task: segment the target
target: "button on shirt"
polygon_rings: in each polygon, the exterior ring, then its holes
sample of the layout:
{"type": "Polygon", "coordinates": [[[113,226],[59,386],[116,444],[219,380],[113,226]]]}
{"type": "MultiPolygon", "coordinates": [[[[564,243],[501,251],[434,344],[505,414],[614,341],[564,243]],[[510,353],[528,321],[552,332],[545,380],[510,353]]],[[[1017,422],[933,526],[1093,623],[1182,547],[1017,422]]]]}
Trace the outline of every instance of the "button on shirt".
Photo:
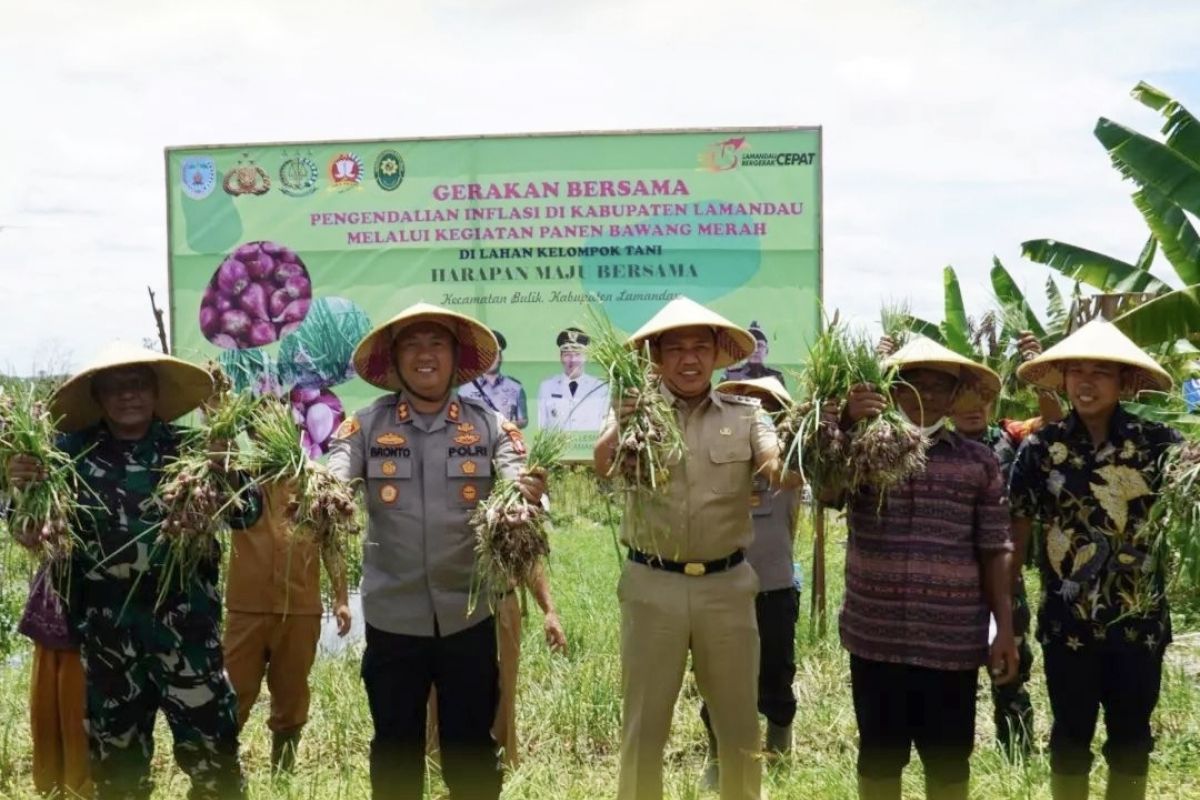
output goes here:
{"type": "Polygon", "coordinates": [[[861,658],[942,670],[973,670],[984,664],[987,655],[989,610],[984,593],[981,569],[981,554],[1011,551],[1010,522],[997,460],[987,447],[944,429],[934,435],[925,470],[889,490],[881,507],[878,493],[867,487],[849,498],[845,596],[839,622],[841,640],[847,651],[861,658]]]}
{"type": "Polygon", "coordinates": [[[287,514],[292,492],[291,487],[277,483],[263,491],[264,503],[263,511],[257,523],[231,539],[232,547],[226,582],[226,606],[228,610],[246,613],[320,615],[323,610],[320,594],[319,547],[310,534],[297,530],[287,514]]]}
{"type": "MultiPolygon", "coordinates": [[[[669,465],[670,472],[664,492],[629,494],[623,519],[621,537],[626,546],[673,561],[708,561],[723,558],[750,545],[753,536],[750,512],[752,478],[757,460],[774,457],[779,445],[772,425],[757,400],[711,391],[707,398],[691,410],[664,386],[661,390],[676,410],[687,450],[681,461],[669,465]]],[[[610,412],[606,427],[616,427],[615,416],[610,412]]]]}
{"type": "MultiPolygon", "coordinates": [[[[365,622],[386,632],[414,636],[452,635],[488,618],[487,600],[482,599],[470,615],[466,614],[475,578],[475,536],[467,522],[472,509],[490,492],[494,476],[516,479],[524,463],[524,446],[519,429],[493,411],[453,393],[442,411],[427,421],[420,419],[403,393],[386,395],[342,424],[330,451],[329,467],[342,481],[363,480],[369,521],[364,542],[362,597],[365,622]]],[[[475,587],[478,598],[485,598],[488,587],[475,587]]]]}

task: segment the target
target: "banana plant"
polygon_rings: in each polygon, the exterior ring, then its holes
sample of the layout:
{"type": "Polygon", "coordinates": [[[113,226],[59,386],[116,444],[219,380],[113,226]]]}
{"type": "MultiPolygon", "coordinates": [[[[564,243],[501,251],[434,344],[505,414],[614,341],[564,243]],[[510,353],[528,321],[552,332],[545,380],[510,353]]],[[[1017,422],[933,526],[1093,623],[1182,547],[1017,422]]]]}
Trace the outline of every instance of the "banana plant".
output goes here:
{"type": "Polygon", "coordinates": [[[1102,117],[1093,131],[1120,173],[1140,186],[1131,199],[1150,231],[1151,236],[1134,263],[1054,240],[1033,240],[1022,244],[1023,256],[1046,265],[1078,281],[1108,293],[1143,292],[1156,297],[1120,315],[1113,322],[1142,347],[1169,348],[1180,339],[1200,343],[1200,238],[1187,213],[1200,214],[1200,123],[1184,106],[1159,89],[1142,81],[1132,91],[1133,98],[1165,116],[1162,142],[1102,117]],[[1156,254],[1160,252],[1173,268],[1182,286],[1173,286],[1149,273],[1156,254]]]}

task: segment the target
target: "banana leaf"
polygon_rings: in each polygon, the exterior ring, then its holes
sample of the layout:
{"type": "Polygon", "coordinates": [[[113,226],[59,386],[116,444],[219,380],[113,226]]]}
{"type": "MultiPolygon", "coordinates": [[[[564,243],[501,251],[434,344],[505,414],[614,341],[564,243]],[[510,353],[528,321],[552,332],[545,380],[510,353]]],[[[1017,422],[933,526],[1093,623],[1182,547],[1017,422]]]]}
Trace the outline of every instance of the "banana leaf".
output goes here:
{"type": "Polygon", "coordinates": [[[1186,339],[1195,343],[1200,342],[1200,286],[1191,286],[1186,288],[1166,293],[1132,309],[1113,320],[1114,324],[1142,348],[1186,339]]]}
{"type": "MultiPolygon", "coordinates": [[[[1048,334],[1047,339],[1059,337],[1054,334],[1061,335],[1067,328],[1069,324],[1069,309],[1059,289],[1051,276],[1047,276],[1045,291],[1047,299],[1048,334]]],[[[1056,342],[1043,341],[1043,346],[1049,346],[1056,342]]]]}
{"type": "Polygon", "coordinates": [[[1114,165],[1123,176],[1142,186],[1150,186],[1162,193],[1172,202],[1194,214],[1200,214],[1200,165],[1170,147],[1120,124],[1102,117],[1096,124],[1094,135],[1105,146],[1114,165]]]}
{"type": "Polygon", "coordinates": [[[1193,161],[1200,163],[1200,122],[1182,105],[1161,90],[1144,82],[1139,82],[1132,92],[1133,97],[1146,106],[1161,113],[1167,119],[1161,131],[1166,135],[1166,144],[1193,161]]]}
{"type": "Polygon", "coordinates": [[[970,343],[968,322],[957,276],[952,266],[946,266],[943,271],[944,293],[944,320],[940,328],[947,347],[963,356],[972,357],[974,354],[970,343]]]}
{"type": "Polygon", "coordinates": [[[1133,195],[1133,201],[1160,245],[1163,252],[1186,287],[1200,283],[1200,239],[1184,211],[1152,187],[1144,187],[1133,195]]]}
{"type": "Polygon", "coordinates": [[[1146,292],[1159,293],[1169,291],[1171,287],[1148,272],[1130,264],[1100,253],[1066,243],[1048,239],[1026,241],[1022,243],[1022,255],[1030,260],[1047,266],[1074,280],[1084,283],[1106,292],[1146,292]]]}
{"type": "Polygon", "coordinates": [[[1148,238],[1141,252],[1135,265],[1138,270],[1147,271],[1151,269],[1157,251],[1158,241],[1152,233],[1148,238]]]}
{"type": "MultiPolygon", "coordinates": [[[[993,291],[1006,313],[1006,319],[1016,314],[1023,318],[1025,329],[1030,331],[1040,339],[1044,339],[1047,331],[1038,319],[1024,295],[1010,274],[998,258],[994,257],[992,270],[990,274],[993,291]]],[[[1016,335],[1019,331],[1011,330],[1008,335],[1016,335]]]]}

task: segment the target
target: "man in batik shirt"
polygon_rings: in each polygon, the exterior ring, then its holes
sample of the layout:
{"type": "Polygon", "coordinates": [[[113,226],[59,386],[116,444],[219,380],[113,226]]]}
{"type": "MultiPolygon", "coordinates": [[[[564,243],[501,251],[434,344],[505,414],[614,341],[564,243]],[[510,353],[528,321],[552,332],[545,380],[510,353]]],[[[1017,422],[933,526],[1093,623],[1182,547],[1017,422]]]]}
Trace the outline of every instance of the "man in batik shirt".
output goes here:
{"type": "Polygon", "coordinates": [[[1011,476],[1010,499],[1017,542],[1027,540],[1034,519],[1043,523],[1044,538],[1040,561],[1044,592],[1038,614],[1038,638],[1042,645],[1053,722],[1050,745],[1054,800],[1085,800],[1093,756],[1090,748],[1101,706],[1108,735],[1103,751],[1109,766],[1108,800],[1144,799],[1152,741],[1150,718],[1159,696],[1164,648],[1172,640],[1162,564],[1151,558],[1146,522],[1161,480],[1161,458],[1179,435],[1166,426],[1136,418],[1120,405],[1120,398],[1144,389],[1168,390],[1172,383],[1168,374],[1107,321],[1096,320],[1019,369],[1019,376],[1038,386],[1067,393],[1072,409],[1068,417],[1030,436],[1020,450],[1011,476]]]}

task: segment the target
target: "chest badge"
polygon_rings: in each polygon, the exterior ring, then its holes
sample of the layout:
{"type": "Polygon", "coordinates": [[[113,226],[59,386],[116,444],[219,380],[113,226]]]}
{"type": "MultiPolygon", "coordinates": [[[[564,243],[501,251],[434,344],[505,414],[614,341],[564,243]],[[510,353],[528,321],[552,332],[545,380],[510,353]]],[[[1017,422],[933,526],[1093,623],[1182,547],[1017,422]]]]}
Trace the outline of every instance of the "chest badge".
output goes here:
{"type": "Polygon", "coordinates": [[[456,429],[461,433],[470,433],[475,431],[475,427],[472,423],[464,422],[457,425],[456,429]]]}
{"type": "Polygon", "coordinates": [[[473,433],[461,433],[454,437],[455,444],[466,446],[473,445],[481,441],[481,437],[477,434],[473,433]]]}
{"type": "Polygon", "coordinates": [[[398,447],[407,443],[407,438],[400,434],[392,432],[379,434],[376,439],[376,443],[383,446],[398,447]]]}
{"type": "Polygon", "coordinates": [[[732,436],[732,429],[728,427],[724,427],[719,430],[719,434],[722,436],[732,436]]]}
{"type": "Polygon", "coordinates": [[[381,471],[384,476],[389,477],[394,476],[397,471],[397,466],[395,461],[385,461],[381,467],[381,471]]]}
{"type": "Polygon", "coordinates": [[[380,488],[379,495],[380,500],[386,504],[391,504],[395,502],[398,496],[398,489],[393,484],[386,484],[380,488]]]}
{"type": "Polygon", "coordinates": [[[461,466],[461,472],[465,475],[472,475],[476,474],[478,467],[475,461],[464,461],[461,466]]]}
{"type": "Polygon", "coordinates": [[[473,484],[465,484],[460,491],[460,496],[463,501],[468,502],[474,502],[478,500],[479,493],[477,487],[473,484]]]}

